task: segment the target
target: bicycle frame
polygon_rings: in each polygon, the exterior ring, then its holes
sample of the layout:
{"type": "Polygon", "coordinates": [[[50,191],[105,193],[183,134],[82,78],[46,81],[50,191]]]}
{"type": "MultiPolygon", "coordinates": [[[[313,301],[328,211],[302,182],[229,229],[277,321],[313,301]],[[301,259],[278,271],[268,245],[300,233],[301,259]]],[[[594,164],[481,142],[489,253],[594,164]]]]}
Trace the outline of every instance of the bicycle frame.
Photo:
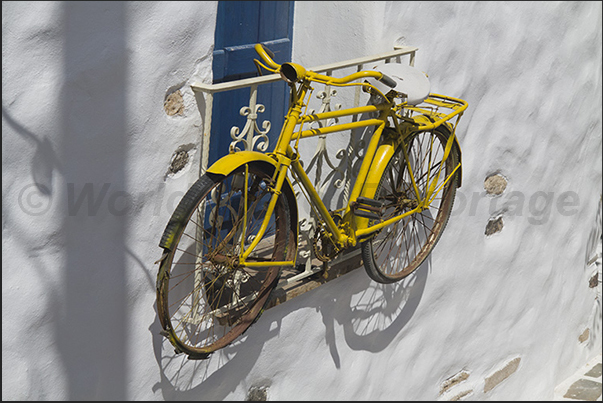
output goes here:
{"type": "MultiPolygon", "coordinates": [[[[440,172],[438,172],[425,197],[420,197],[415,180],[411,174],[411,180],[420,202],[416,208],[388,220],[369,226],[369,219],[353,215],[352,208],[359,196],[373,197],[383,170],[400,142],[421,131],[433,129],[455,116],[459,118],[468,105],[461,100],[434,94],[426,101],[437,106],[449,107],[454,111],[434,122],[424,119],[405,119],[395,113],[402,109],[391,101],[376,105],[370,105],[308,115],[301,114],[305,98],[310,89],[311,80],[304,80],[296,91],[295,85],[291,83],[292,101],[275,149],[267,155],[276,161],[273,194],[267,209],[265,218],[254,241],[240,254],[239,265],[248,267],[295,266],[295,260],[274,262],[247,262],[247,258],[253,251],[266,230],[287,175],[290,168],[309,198],[312,206],[324,222],[337,247],[341,249],[355,246],[361,239],[369,236],[377,231],[406,217],[421,211],[436,197],[442,186],[435,188],[440,172]],[[351,192],[348,203],[345,207],[341,224],[337,225],[302,166],[298,154],[291,146],[291,142],[297,142],[301,139],[372,126],[375,127],[357,177],[351,192]],[[313,129],[303,130],[304,124],[328,119],[345,117],[378,111],[379,117],[313,129]],[[395,130],[397,136],[390,136],[382,141],[383,130],[387,127],[395,130]],[[393,126],[387,125],[390,118],[394,122],[393,126]]],[[[447,158],[456,140],[454,134],[455,124],[442,158],[447,158]]],[[[237,166],[249,163],[248,156],[237,161],[235,152],[231,157],[237,166]]],[[[460,163],[445,180],[446,184],[460,166],[460,163]]],[[[424,109],[411,107],[407,108],[425,114],[424,109]]],[[[405,158],[411,172],[409,159],[405,158]]]]}
{"type": "MultiPolygon", "coordinates": [[[[385,227],[426,208],[460,167],[460,162],[439,187],[435,188],[441,172],[440,168],[434,180],[429,182],[427,194],[421,198],[405,148],[405,158],[419,205],[413,209],[390,219],[369,226],[369,219],[354,214],[353,207],[359,196],[370,198],[374,196],[383,171],[400,143],[406,141],[416,133],[434,129],[456,116],[457,120],[454,125],[447,123],[452,133],[445,148],[443,160],[447,158],[454,144],[458,145],[455,135],[456,125],[467,105],[465,101],[432,93],[424,102],[439,107],[449,108],[453,111],[446,115],[437,112],[433,120],[434,113],[424,108],[414,107],[403,104],[396,105],[393,99],[384,97],[384,103],[313,114],[302,114],[302,108],[307,107],[306,96],[312,92],[311,83],[315,81],[330,85],[344,86],[368,84],[353,84],[303,70],[305,77],[296,87],[296,83],[288,80],[291,88],[291,103],[282,129],[273,152],[266,154],[242,152],[229,155],[229,165],[242,166],[257,160],[269,160],[275,167],[272,194],[263,222],[256,236],[247,249],[240,251],[239,266],[250,267],[294,266],[296,257],[289,261],[252,262],[247,260],[265,233],[289,171],[296,177],[309,199],[311,206],[323,221],[334,244],[340,250],[355,246],[360,241],[385,227]],[[368,127],[375,127],[353,187],[340,224],[336,223],[301,164],[297,148],[300,139],[368,127]],[[312,129],[303,130],[304,125],[312,122],[357,115],[378,111],[378,117],[312,129]],[[383,136],[385,127],[395,132],[394,136],[383,136]],[[420,114],[413,118],[401,115],[404,110],[408,114],[414,112],[420,114]]],[[[356,79],[372,76],[366,70],[346,77],[356,79]]],[[[226,174],[226,170],[211,169],[207,171],[226,174]]],[[[304,68],[291,63],[292,68],[304,68]]],[[[247,183],[247,166],[245,172],[245,183],[247,183]]]]}

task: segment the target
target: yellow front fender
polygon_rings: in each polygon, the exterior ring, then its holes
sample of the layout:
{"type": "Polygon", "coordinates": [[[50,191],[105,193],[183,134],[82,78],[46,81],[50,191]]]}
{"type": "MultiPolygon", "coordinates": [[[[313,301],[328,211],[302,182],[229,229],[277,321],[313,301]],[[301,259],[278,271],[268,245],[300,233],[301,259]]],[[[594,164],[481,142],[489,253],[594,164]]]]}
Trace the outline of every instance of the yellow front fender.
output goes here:
{"type": "MultiPolygon", "coordinates": [[[[221,158],[213,164],[207,169],[207,173],[226,176],[237,169],[246,164],[253,163],[268,165],[273,169],[274,176],[276,175],[278,164],[276,160],[265,154],[254,151],[240,151],[235,153],[229,154],[221,158]]],[[[285,197],[289,206],[290,214],[290,226],[295,229],[296,239],[299,233],[299,227],[297,202],[289,176],[283,183],[281,191],[285,197]]],[[[291,248],[291,253],[289,253],[286,260],[294,260],[296,253],[296,248],[291,248]]]]}
{"type": "Polygon", "coordinates": [[[262,153],[254,151],[241,151],[235,153],[229,154],[216,161],[212,166],[207,169],[207,172],[222,175],[227,175],[239,167],[249,162],[256,161],[266,162],[276,167],[277,161],[262,153]]]}

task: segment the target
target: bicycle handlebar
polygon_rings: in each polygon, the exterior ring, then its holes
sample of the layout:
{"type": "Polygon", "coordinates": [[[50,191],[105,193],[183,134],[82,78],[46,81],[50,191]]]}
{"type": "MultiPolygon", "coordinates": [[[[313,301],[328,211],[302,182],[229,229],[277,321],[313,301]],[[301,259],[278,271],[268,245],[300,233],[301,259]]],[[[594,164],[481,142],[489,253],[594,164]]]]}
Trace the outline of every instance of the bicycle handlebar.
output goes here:
{"type": "Polygon", "coordinates": [[[346,84],[361,78],[374,78],[392,88],[396,87],[396,82],[386,75],[377,71],[369,70],[357,72],[341,78],[335,78],[330,76],[324,75],[307,70],[302,66],[298,64],[289,62],[281,64],[276,63],[273,59],[274,55],[267,47],[260,43],[254,46],[256,51],[261,58],[274,72],[278,72],[284,80],[289,83],[293,83],[308,79],[314,81],[322,82],[326,84],[346,84]]]}

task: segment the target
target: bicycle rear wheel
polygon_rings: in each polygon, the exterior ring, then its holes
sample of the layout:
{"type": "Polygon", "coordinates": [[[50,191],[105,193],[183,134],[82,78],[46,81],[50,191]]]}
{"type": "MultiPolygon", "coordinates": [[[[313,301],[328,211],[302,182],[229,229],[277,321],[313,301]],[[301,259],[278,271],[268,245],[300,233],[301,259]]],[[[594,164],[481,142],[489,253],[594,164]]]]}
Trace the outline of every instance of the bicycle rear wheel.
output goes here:
{"type": "Polygon", "coordinates": [[[449,218],[456,192],[458,170],[454,171],[460,161],[460,151],[453,146],[446,160],[442,161],[450,132],[447,128],[440,126],[434,130],[418,133],[398,148],[386,167],[374,198],[382,202],[386,210],[381,219],[386,220],[416,208],[426,196],[430,185],[436,180],[435,189],[441,189],[424,210],[406,217],[395,223],[384,228],[374,236],[361,244],[363,262],[368,275],[374,280],[381,283],[393,283],[409,275],[420,266],[430,253],[440,238],[449,218]],[[410,173],[415,179],[417,189],[412,185],[410,173]],[[404,147],[407,152],[409,163],[405,160],[404,147]]]}
{"type": "MultiPolygon", "coordinates": [[[[168,223],[160,244],[165,249],[157,279],[157,307],[164,334],[174,346],[177,352],[184,352],[194,359],[206,358],[213,352],[230,344],[245,331],[261,314],[272,290],[276,287],[280,272],[280,266],[253,267],[242,267],[237,263],[242,248],[247,248],[257,235],[264,218],[272,193],[270,188],[274,169],[262,163],[249,163],[247,175],[244,165],[226,176],[206,174],[199,179],[184,196],[168,223]]],[[[297,238],[290,222],[291,213],[285,196],[280,196],[268,227],[258,245],[246,261],[257,262],[284,261],[289,256],[297,238]]]]}

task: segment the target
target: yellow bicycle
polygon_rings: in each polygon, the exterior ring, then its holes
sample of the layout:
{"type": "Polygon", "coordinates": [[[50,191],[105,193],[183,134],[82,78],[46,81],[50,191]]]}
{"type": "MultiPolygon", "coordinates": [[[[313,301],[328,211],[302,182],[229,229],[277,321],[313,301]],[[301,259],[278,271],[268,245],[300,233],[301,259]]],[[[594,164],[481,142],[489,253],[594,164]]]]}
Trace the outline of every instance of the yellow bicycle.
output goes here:
{"type": "Polygon", "coordinates": [[[192,359],[202,359],[233,342],[257,320],[278,282],[282,267],[296,266],[298,239],[298,217],[297,202],[288,173],[298,182],[319,219],[313,245],[316,258],[327,262],[346,249],[360,246],[365,269],[374,281],[390,284],[407,276],[419,267],[433,249],[448,222],[457,187],[461,186],[461,149],[454,132],[467,103],[462,100],[431,93],[426,75],[410,66],[391,63],[339,78],[318,74],[294,63],[277,64],[272,53],[260,43],[254,46],[262,61],[254,60],[258,66],[281,75],[291,88],[290,106],[281,132],[273,152],[240,151],[229,154],[214,163],[186,193],[171,217],[161,239],[160,246],[163,250],[157,281],[157,308],[163,331],[178,352],[184,352],[192,359]],[[365,127],[374,128],[347,205],[337,211],[329,211],[303,168],[298,150],[299,141],[305,138],[365,127]],[[307,113],[313,82],[334,86],[360,86],[373,97],[369,105],[320,113],[307,113]],[[307,127],[314,121],[368,114],[366,119],[316,128],[307,127]]]}

